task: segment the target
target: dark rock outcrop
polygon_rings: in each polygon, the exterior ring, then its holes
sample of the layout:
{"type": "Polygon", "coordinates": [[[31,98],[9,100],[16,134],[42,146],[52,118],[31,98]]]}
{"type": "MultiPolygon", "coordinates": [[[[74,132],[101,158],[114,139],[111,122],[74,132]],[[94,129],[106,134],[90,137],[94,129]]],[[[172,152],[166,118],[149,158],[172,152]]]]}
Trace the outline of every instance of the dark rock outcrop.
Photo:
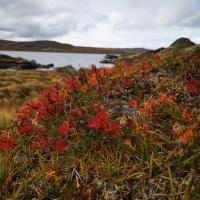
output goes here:
{"type": "Polygon", "coordinates": [[[46,68],[48,69],[54,67],[54,65],[53,64],[43,65],[42,65],[38,63],[34,60],[31,60],[31,61],[18,57],[13,57],[5,55],[1,55],[0,53],[0,69],[31,69],[46,68]]]}
{"type": "Polygon", "coordinates": [[[180,38],[178,39],[169,46],[169,48],[184,48],[189,47],[194,45],[196,44],[189,39],[187,38],[180,38]]]}
{"type": "Polygon", "coordinates": [[[100,61],[100,63],[107,64],[112,64],[116,63],[119,57],[120,56],[114,55],[106,55],[102,61],[100,61]]]}

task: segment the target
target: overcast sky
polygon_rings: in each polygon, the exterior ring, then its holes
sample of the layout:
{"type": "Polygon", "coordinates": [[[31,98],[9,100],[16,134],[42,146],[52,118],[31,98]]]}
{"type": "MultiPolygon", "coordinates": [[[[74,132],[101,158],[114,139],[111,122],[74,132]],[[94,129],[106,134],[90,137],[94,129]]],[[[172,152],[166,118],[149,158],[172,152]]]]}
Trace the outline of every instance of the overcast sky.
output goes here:
{"type": "Polygon", "coordinates": [[[136,47],[157,48],[163,46],[167,46],[176,39],[180,37],[188,37],[196,43],[200,43],[200,0],[0,0],[0,38],[14,40],[54,40],[81,46],[117,47],[136,47]]]}

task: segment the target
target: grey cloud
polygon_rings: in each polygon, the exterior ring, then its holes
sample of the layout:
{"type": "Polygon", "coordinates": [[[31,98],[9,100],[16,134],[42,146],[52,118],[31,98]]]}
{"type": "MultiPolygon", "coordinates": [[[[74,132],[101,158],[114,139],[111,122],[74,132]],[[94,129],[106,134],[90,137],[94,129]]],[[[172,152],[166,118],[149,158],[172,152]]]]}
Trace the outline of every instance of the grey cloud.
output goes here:
{"type": "Polygon", "coordinates": [[[185,26],[195,28],[199,28],[200,26],[200,13],[199,13],[196,15],[186,19],[183,21],[182,22],[182,26],[185,26]]]}
{"type": "Polygon", "coordinates": [[[109,46],[132,47],[140,45],[145,46],[148,40],[150,44],[156,46],[166,44],[171,40],[187,31],[189,36],[198,39],[197,33],[200,28],[200,8],[198,4],[198,0],[170,0],[166,1],[160,0],[111,0],[46,0],[0,0],[0,17],[1,21],[0,28],[0,38],[5,39],[19,39],[23,40],[42,39],[55,39],[64,42],[71,43],[76,45],[99,46],[109,46]]]}

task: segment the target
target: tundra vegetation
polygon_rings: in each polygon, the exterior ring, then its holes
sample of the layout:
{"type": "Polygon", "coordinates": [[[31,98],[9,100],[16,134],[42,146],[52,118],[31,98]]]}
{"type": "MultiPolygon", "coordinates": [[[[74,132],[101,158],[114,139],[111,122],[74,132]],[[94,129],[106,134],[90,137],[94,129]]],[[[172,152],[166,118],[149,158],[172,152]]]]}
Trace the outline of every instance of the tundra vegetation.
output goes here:
{"type": "Polygon", "coordinates": [[[2,199],[120,199],[200,199],[200,193],[200,69],[200,53],[199,46],[182,49],[163,49],[159,51],[149,52],[119,60],[115,67],[97,69],[94,65],[86,70],[80,70],[72,75],[68,75],[61,81],[54,84],[35,99],[30,101],[24,106],[17,110],[17,119],[7,128],[1,130],[0,141],[0,195],[2,199]]]}

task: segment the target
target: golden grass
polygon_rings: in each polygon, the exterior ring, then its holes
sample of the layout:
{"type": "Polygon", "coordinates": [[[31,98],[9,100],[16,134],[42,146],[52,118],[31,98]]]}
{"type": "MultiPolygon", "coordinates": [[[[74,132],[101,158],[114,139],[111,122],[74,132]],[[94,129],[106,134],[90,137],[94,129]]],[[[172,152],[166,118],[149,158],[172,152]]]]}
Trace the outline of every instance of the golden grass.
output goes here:
{"type": "Polygon", "coordinates": [[[25,70],[16,71],[4,70],[0,70],[0,129],[3,128],[8,127],[11,123],[16,117],[15,110],[20,107],[22,106],[28,101],[37,97],[42,91],[50,86],[54,83],[58,82],[62,79],[66,77],[67,74],[63,72],[61,73],[60,73],[56,71],[47,71],[25,70]]]}
{"type": "Polygon", "coordinates": [[[9,126],[16,117],[16,108],[10,107],[3,107],[1,108],[0,109],[0,129],[3,128],[5,128],[9,126]]]}

